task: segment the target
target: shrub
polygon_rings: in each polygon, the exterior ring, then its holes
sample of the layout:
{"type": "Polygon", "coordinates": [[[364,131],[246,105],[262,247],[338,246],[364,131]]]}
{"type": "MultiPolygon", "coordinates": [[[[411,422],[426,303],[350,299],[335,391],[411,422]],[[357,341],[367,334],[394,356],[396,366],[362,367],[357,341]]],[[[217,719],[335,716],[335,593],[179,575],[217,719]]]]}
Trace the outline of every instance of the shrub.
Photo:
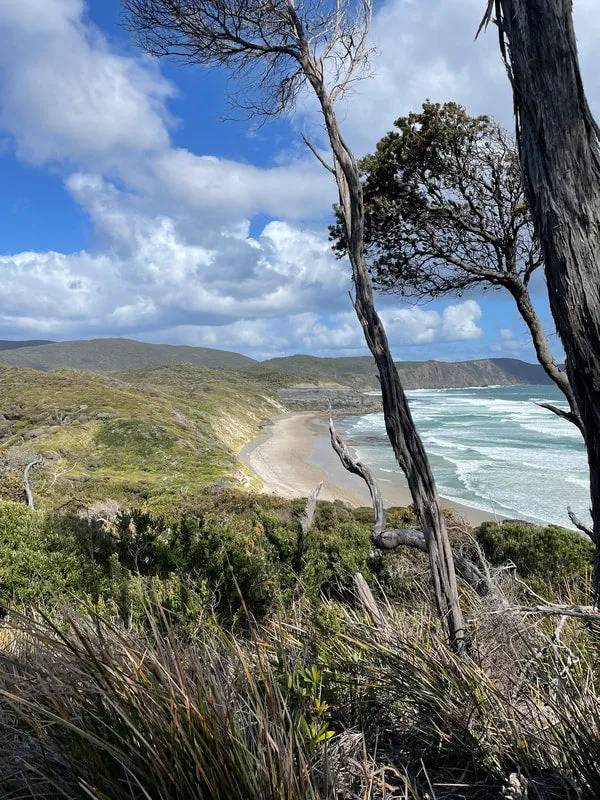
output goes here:
{"type": "Polygon", "coordinates": [[[477,539],[489,561],[495,565],[502,565],[509,561],[513,561],[521,577],[538,579],[549,586],[556,587],[567,582],[577,585],[581,585],[590,571],[595,547],[590,541],[578,533],[552,525],[542,527],[519,521],[505,521],[500,524],[485,521],[477,530],[477,539]]]}

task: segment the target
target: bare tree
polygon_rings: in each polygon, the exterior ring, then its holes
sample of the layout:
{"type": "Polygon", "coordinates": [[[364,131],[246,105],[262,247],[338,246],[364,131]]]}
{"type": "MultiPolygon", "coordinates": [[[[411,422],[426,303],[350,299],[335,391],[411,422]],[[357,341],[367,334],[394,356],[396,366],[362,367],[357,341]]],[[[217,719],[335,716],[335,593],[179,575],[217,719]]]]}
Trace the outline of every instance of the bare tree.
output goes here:
{"type": "Polygon", "coordinates": [[[367,41],[371,17],[371,0],[307,0],[297,3],[293,0],[124,0],[127,27],[133,31],[142,47],[152,55],[175,57],[187,63],[226,67],[241,82],[245,92],[237,102],[254,112],[274,114],[292,106],[302,88],[309,87],[318,100],[333,158],[331,166],[309,145],[322,164],[334,175],[337,184],[355,290],[354,307],[379,371],[386,429],[397,460],[406,476],[427,544],[437,605],[452,642],[461,650],[465,642],[465,627],[459,600],[452,552],[434,479],[421,440],[417,432],[392,357],[383,325],[375,310],[372,286],[364,257],[364,209],[362,188],[357,160],[341,134],[333,105],[352,81],[359,77],[367,59],[367,41]]]}
{"type": "Polygon", "coordinates": [[[502,52],[513,89],[517,128],[517,139],[525,180],[526,191],[543,254],[552,313],[567,356],[567,372],[580,412],[590,471],[593,536],[597,548],[594,585],[597,596],[600,592],[600,400],[600,131],[592,115],[585,95],[579,67],[571,0],[490,0],[482,27],[495,15],[502,52]]]}
{"type": "MultiPolygon", "coordinates": [[[[530,334],[539,363],[565,396],[570,408],[569,412],[545,402],[544,407],[582,428],[578,408],[566,374],[554,361],[542,323],[534,307],[529,289],[532,276],[544,264],[525,193],[516,143],[509,133],[487,116],[471,117],[460,104],[449,102],[442,105],[427,101],[421,110],[395,120],[394,128],[378,142],[375,152],[360,159],[365,207],[365,235],[368,266],[377,289],[420,300],[461,294],[467,290],[505,289],[512,297],[530,334]]],[[[335,252],[346,253],[342,224],[330,227],[335,252]]]]}

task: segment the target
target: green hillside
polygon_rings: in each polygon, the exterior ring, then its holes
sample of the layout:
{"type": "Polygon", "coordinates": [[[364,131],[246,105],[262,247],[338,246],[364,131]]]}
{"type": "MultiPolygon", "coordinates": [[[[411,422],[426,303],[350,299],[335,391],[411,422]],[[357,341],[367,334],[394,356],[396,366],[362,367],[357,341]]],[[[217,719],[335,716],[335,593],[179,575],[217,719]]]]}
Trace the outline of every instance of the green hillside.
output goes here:
{"type": "Polygon", "coordinates": [[[110,499],[129,504],[144,502],[160,508],[226,475],[248,481],[236,457],[240,446],[256,434],[263,419],[281,409],[271,388],[232,373],[183,363],[152,370],[141,370],[112,377],[72,370],[44,372],[14,367],[0,367],[0,496],[22,500],[21,477],[24,465],[41,453],[45,463],[30,473],[39,506],[56,507],[75,497],[86,503],[110,499]]]}
{"type": "MultiPolygon", "coordinates": [[[[365,390],[379,386],[372,356],[354,357],[322,358],[308,355],[296,355],[272,359],[261,362],[237,353],[209,348],[144,343],[128,339],[95,339],[78,341],[51,343],[0,342],[0,363],[42,370],[76,369],[101,373],[114,373],[122,371],[158,368],[169,364],[185,362],[205,367],[239,371],[243,377],[269,385],[276,388],[302,382],[343,384],[358,390],[365,390]],[[12,349],[2,349],[3,344],[12,349]]],[[[474,386],[548,383],[549,380],[539,365],[508,358],[499,358],[457,362],[429,361],[410,361],[396,362],[406,389],[427,388],[457,388],[474,386]]]]}
{"type": "Polygon", "coordinates": [[[187,362],[204,366],[236,369],[246,367],[256,363],[253,359],[237,353],[208,348],[159,344],[150,344],[128,339],[112,338],[61,342],[21,348],[0,353],[0,362],[10,365],[27,367],[40,370],[77,369],[105,373],[131,369],[152,368],[172,363],[187,362]]]}
{"type": "MultiPolygon", "coordinates": [[[[538,364],[530,364],[514,359],[483,359],[463,362],[421,361],[396,362],[404,387],[408,389],[427,388],[458,388],[472,386],[548,383],[549,379],[538,364]]],[[[252,366],[248,372],[260,371],[263,375],[270,370],[294,373],[307,381],[334,382],[360,389],[378,388],[376,367],[371,356],[348,358],[322,358],[306,355],[296,355],[288,357],[271,359],[252,366]]]]}

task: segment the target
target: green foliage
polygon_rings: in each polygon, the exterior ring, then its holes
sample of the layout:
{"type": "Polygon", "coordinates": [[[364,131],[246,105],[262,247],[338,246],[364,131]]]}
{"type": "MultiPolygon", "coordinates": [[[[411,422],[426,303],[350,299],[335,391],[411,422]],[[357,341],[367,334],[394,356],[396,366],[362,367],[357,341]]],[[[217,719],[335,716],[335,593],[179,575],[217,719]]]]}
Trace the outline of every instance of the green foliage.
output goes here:
{"type": "Polygon", "coordinates": [[[519,521],[505,521],[500,524],[485,522],[477,530],[477,539],[489,561],[496,566],[510,562],[514,563],[520,576],[528,579],[536,578],[548,585],[556,587],[566,582],[580,584],[589,576],[593,561],[594,547],[591,541],[576,532],[553,525],[542,527],[519,521]]]}
{"type": "Polygon", "coordinates": [[[42,516],[31,511],[24,505],[0,500],[0,595],[2,603],[42,603],[58,596],[80,595],[93,585],[93,563],[80,560],[77,544],[73,538],[64,535],[64,528],[57,519],[49,521],[42,516]]]}
{"type": "MultiPolygon", "coordinates": [[[[365,241],[370,268],[376,285],[383,289],[418,298],[461,293],[472,285],[481,288],[504,286],[514,292],[528,282],[532,273],[542,262],[539,246],[534,236],[532,219],[525,199],[520,166],[515,145],[509,134],[487,116],[472,117],[457,103],[436,104],[426,101],[421,110],[395,120],[394,129],[378,142],[376,151],[361,160],[365,206],[365,241]]],[[[345,252],[344,228],[338,213],[338,223],[330,229],[335,249],[340,255],[345,252]]]]}
{"type": "MultiPolygon", "coordinates": [[[[237,372],[184,364],[176,364],[156,369],[129,371],[118,378],[69,370],[45,373],[13,367],[0,367],[3,394],[0,421],[0,444],[8,459],[17,450],[26,448],[45,457],[45,463],[30,474],[37,506],[50,509],[71,499],[90,504],[110,497],[126,507],[144,502],[162,511],[185,495],[222,477],[236,475],[240,469],[236,451],[257,433],[263,418],[273,412],[273,387],[241,376],[237,372]]],[[[22,495],[21,476],[12,469],[3,471],[0,458],[0,498],[19,500],[22,495]]]]}
{"type": "MultiPolygon", "coordinates": [[[[425,566],[423,554],[408,551],[384,557],[373,549],[369,538],[373,513],[366,509],[349,509],[340,504],[319,503],[312,529],[304,537],[298,518],[305,503],[229,490],[201,493],[189,507],[168,515],[141,508],[124,511],[110,524],[73,513],[32,512],[23,505],[5,502],[0,505],[0,590],[3,600],[19,607],[56,600],[68,594],[127,621],[143,616],[139,594],[151,590],[163,606],[192,621],[210,593],[213,611],[232,621],[247,613],[262,619],[276,607],[287,604],[300,592],[314,603],[322,596],[350,597],[353,591],[352,576],[360,570],[368,581],[379,581],[392,597],[407,597],[415,588],[416,577],[425,566]]],[[[412,519],[409,511],[393,510],[390,518],[398,524],[412,519]]]]}

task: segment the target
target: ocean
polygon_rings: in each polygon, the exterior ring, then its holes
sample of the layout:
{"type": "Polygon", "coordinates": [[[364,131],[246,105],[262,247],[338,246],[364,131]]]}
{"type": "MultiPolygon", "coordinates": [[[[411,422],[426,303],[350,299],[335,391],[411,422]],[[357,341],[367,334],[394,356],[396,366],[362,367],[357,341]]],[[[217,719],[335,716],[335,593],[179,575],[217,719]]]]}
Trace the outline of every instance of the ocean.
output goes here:
{"type": "MultiPolygon", "coordinates": [[[[581,519],[589,521],[589,485],[585,449],[579,432],[573,425],[535,404],[546,400],[562,408],[568,408],[560,391],[552,385],[407,391],[411,410],[429,456],[440,494],[461,503],[512,518],[517,517],[539,523],[553,523],[572,528],[566,509],[569,504],[581,519]]],[[[403,480],[386,436],[382,413],[361,416],[345,416],[335,422],[346,441],[373,470],[381,482],[403,480]]]]}

